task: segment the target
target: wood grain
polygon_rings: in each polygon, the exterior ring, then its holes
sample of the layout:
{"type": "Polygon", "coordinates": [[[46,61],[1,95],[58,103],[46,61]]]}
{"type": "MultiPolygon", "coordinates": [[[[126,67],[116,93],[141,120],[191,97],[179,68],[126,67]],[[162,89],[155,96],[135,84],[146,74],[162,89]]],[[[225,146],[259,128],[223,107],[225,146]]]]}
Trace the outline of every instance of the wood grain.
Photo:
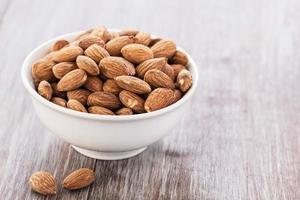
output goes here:
{"type": "Polygon", "coordinates": [[[0,85],[0,172],[0,199],[185,199],[300,199],[299,173],[300,167],[300,53],[300,2],[296,0],[279,1],[261,0],[246,1],[230,0],[148,1],[128,1],[67,0],[63,1],[15,0],[0,0],[0,85]],[[20,80],[20,70],[23,60],[30,51],[42,42],[62,34],[80,30],[103,24],[112,28],[126,28],[131,27],[144,30],[174,40],[191,54],[200,67],[200,81],[197,93],[192,101],[191,109],[170,135],[153,145],[140,155],[130,159],[118,161],[97,161],[85,157],[76,152],[67,144],[45,129],[38,119],[20,80]],[[59,183],[70,171],[82,167],[95,168],[97,181],[86,189],[70,192],[59,187],[58,195],[51,197],[43,197],[30,191],[27,185],[28,178],[35,171],[44,170],[54,173],[59,183]]]}

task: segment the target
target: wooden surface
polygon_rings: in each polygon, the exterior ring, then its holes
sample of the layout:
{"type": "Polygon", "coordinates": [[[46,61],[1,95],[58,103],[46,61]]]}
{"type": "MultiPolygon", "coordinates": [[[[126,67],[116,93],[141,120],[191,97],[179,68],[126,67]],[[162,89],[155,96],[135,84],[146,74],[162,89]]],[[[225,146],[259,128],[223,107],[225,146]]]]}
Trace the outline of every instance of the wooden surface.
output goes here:
{"type": "Polygon", "coordinates": [[[300,199],[300,27],[300,1],[296,0],[196,0],[192,1],[130,0],[123,1],[73,0],[56,1],[26,0],[0,0],[0,86],[0,199],[125,199],[231,199],[300,199]],[[143,153],[136,157],[120,161],[97,161],[85,157],[74,151],[69,145],[53,135],[40,123],[20,79],[20,71],[23,60],[30,51],[41,43],[55,36],[92,27],[99,25],[105,25],[112,28],[137,28],[174,40],[191,54],[200,67],[200,81],[197,93],[193,98],[190,111],[170,135],[151,146],[143,153]],[[81,167],[95,168],[97,181],[88,188],[70,193],[60,187],[57,195],[50,198],[45,198],[30,191],[27,185],[28,178],[34,171],[43,170],[51,172],[60,180],[71,171],[81,167]]]}

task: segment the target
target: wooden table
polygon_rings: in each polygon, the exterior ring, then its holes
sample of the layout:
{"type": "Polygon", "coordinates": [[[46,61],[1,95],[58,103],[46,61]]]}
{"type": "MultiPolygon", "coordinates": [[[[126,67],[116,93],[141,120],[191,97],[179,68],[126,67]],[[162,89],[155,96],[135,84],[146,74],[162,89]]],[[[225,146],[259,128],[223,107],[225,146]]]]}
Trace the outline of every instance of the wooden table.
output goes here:
{"type": "Polygon", "coordinates": [[[76,0],[52,1],[30,0],[0,0],[0,85],[0,199],[137,199],[300,199],[300,193],[300,18],[300,1],[296,0],[244,0],[200,0],[188,1],[132,0],[120,1],[76,0]],[[112,28],[138,28],[174,40],[191,54],[199,65],[200,73],[200,81],[197,93],[193,98],[190,111],[178,126],[166,137],[150,147],[137,157],[119,161],[105,161],[95,160],[82,156],[61,140],[48,131],[39,121],[20,79],[20,70],[24,59],[31,50],[44,41],[65,33],[86,29],[99,25],[105,25],[112,28]],[[50,198],[45,198],[29,190],[27,180],[34,171],[43,170],[51,172],[60,180],[71,171],[81,167],[94,168],[97,178],[96,182],[88,188],[73,192],[66,191],[60,187],[57,195],[50,198]]]}

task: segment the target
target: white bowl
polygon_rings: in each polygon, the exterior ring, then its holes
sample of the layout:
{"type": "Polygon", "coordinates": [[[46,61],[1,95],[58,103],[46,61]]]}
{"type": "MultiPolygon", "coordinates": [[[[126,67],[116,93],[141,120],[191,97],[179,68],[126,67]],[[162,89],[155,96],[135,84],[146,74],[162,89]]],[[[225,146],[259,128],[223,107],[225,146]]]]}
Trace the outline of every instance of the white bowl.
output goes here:
{"type": "Polygon", "coordinates": [[[187,54],[189,61],[188,66],[192,74],[193,80],[193,84],[189,91],[177,102],[172,105],[160,110],[149,113],[125,116],[114,116],[98,115],[79,112],[61,107],[48,101],[39,95],[34,88],[31,72],[31,67],[34,62],[45,55],[52,44],[56,41],[63,38],[69,40],[73,39],[82,32],[77,32],[60,36],[44,43],[35,49],[28,55],[23,64],[22,71],[22,77],[23,83],[30,95],[37,114],[44,125],[54,133],[65,141],[73,145],[74,149],[83,154],[89,157],[106,160],[114,160],[128,158],[136,155],[145,150],[147,146],[157,141],[164,136],[171,132],[173,127],[181,120],[187,109],[188,103],[195,91],[198,81],[198,77],[197,66],[191,57],[187,54]]]}

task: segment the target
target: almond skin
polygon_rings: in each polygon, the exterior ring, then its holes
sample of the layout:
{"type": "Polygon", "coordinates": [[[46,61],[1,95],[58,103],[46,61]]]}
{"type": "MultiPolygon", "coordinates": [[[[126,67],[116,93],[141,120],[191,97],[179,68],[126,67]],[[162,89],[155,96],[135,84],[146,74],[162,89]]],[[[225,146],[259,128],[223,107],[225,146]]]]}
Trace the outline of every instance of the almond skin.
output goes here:
{"type": "Polygon", "coordinates": [[[83,85],[86,81],[87,79],[87,75],[84,70],[80,69],[76,69],[68,73],[58,82],[57,86],[57,90],[60,91],[68,91],[76,89],[83,85]]]}
{"type": "Polygon", "coordinates": [[[167,64],[160,70],[169,76],[174,82],[175,79],[175,74],[173,68],[168,64],[167,64]]]}
{"type": "Polygon", "coordinates": [[[111,79],[109,79],[104,83],[103,87],[103,91],[112,93],[116,95],[118,95],[122,90],[123,89],[119,87],[115,80],[111,79]]]}
{"type": "Polygon", "coordinates": [[[52,96],[53,92],[51,85],[46,81],[41,81],[38,86],[38,93],[43,97],[48,100],[50,100],[52,96]]]}
{"type": "Polygon", "coordinates": [[[150,34],[142,31],[141,31],[137,33],[134,38],[135,42],[135,43],[140,44],[147,46],[150,44],[151,40],[150,34]]]}
{"type": "Polygon", "coordinates": [[[29,180],[29,184],[32,190],[38,193],[45,195],[52,195],[56,194],[57,187],[56,186],[55,178],[50,174],[51,173],[39,171],[41,172],[37,172],[32,175],[31,176],[29,180]]]}
{"type": "Polygon", "coordinates": [[[78,89],[70,91],[67,92],[67,96],[69,100],[74,99],[78,101],[83,105],[86,105],[87,103],[88,96],[92,93],[91,92],[85,89],[78,89]]]}
{"type": "Polygon", "coordinates": [[[74,70],[78,68],[75,62],[63,62],[59,63],[53,66],[52,70],[55,77],[59,79],[60,79],[65,75],[71,71],[74,70]]]}
{"type": "Polygon", "coordinates": [[[96,44],[92,45],[85,50],[84,54],[92,59],[97,63],[98,63],[105,57],[109,56],[109,52],[108,54],[107,50],[100,46],[96,44]]]}
{"type": "Polygon", "coordinates": [[[53,51],[57,51],[61,49],[69,44],[69,42],[65,40],[59,40],[55,42],[51,49],[53,51]]]}
{"type": "Polygon", "coordinates": [[[125,46],[134,42],[133,37],[134,36],[122,36],[115,38],[111,40],[107,43],[106,42],[105,48],[109,53],[112,56],[116,56],[120,55],[121,51],[121,49],[125,46]]]}
{"type": "Polygon", "coordinates": [[[32,69],[32,73],[33,79],[37,80],[38,81],[46,80],[47,81],[51,80],[54,76],[52,70],[52,69],[55,64],[54,62],[45,59],[41,59],[33,64],[32,69]]]}
{"type": "Polygon", "coordinates": [[[87,80],[83,86],[87,89],[93,92],[102,91],[103,83],[101,79],[97,77],[93,76],[89,76],[91,77],[87,77],[87,80]]]}
{"type": "Polygon", "coordinates": [[[177,50],[171,59],[171,62],[174,64],[180,64],[186,66],[188,63],[188,58],[185,53],[181,52],[182,51],[177,50]]]}
{"type": "Polygon", "coordinates": [[[121,105],[121,104],[117,96],[111,93],[99,91],[100,92],[95,92],[90,95],[89,96],[87,102],[88,105],[91,106],[99,106],[107,108],[111,110],[112,110],[118,109],[121,105]]]}
{"type": "Polygon", "coordinates": [[[184,69],[186,69],[186,67],[180,64],[172,64],[171,67],[172,67],[174,72],[174,76],[177,77],[180,71],[184,69]]]}
{"type": "Polygon", "coordinates": [[[65,107],[66,107],[66,103],[67,103],[65,99],[58,97],[52,97],[51,102],[60,106],[65,107]]]}
{"type": "Polygon", "coordinates": [[[178,86],[182,92],[186,92],[192,85],[192,76],[190,72],[191,71],[189,71],[185,69],[184,69],[180,71],[177,77],[177,82],[176,82],[178,86]]]}
{"type": "Polygon", "coordinates": [[[117,111],[116,112],[117,115],[133,115],[133,113],[132,109],[124,107],[122,108],[117,111]]]}
{"type": "Polygon", "coordinates": [[[171,58],[174,54],[176,51],[176,46],[174,42],[170,40],[160,40],[160,41],[153,45],[151,48],[153,52],[155,58],[162,57],[171,58]]]}
{"type": "Polygon", "coordinates": [[[182,95],[181,91],[176,89],[175,91],[174,89],[174,94],[173,103],[177,102],[180,98],[181,100],[182,95]]]}
{"type": "Polygon", "coordinates": [[[119,76],[115,78],[116,82],[119,86],[120,87],[131,92],[138,94],[146,94],[151,92],[151,88],[149,84],[146,82],[136,77],[130,76],[119,76]]]}
{"type": "Polygon", "coordinates": [[[99,106],[92,106],[88,108],[88,112],[90,113],[104,115],[115,115],[112,111],[106,108],[99,106]]]}
{"type": "Polygon", "coordinates": [[[157,87],[173,89],[175,89],[175,85],[172,79],[167,75],[161,71],[160,70],[152,69],[154,70],[150,70],[145,74],[144,79],[144,80],[152,86],[157,87]]]}
{"type": "Polygon", "coordinates": [[[87,112],[87,111],[83,105],[78,101],[74,99],[70,99],[67,103],[67,108],[77,111],[82,112],[87,112]]]}
{"type": "Polygon", "coordinates": [[[134,75],[135,73],[135,69],[134,65],[129,62],[125,59],[121,57],[116,57],[108,56],[110,57],[106,57],[101,60],[99,66],[102,74],[103,73],[107,78],[111,78],[112,79],[118,76],[125,75],[134,75]]]}
{"type": "Polygon", "coordinates": [[[157,43],[158,42],[162,40],[161,38],[151,38],[151,43],[150,41],[149,47],[151,47],[157,43]]]}
{"type": "Polygon", "coordinates": [[[52,59],[56,62],[66,62],[75,61],[77,57],[78,56],[83,54],[83,50],[80,47],[76,46],[69,46],[64,48],[63,48],[56,52],[52,59]]]}
{"type": "Polygon", "coordinates": [[[80,47],[84,50],[85,50],[92,45],[96,44],[102,47],[104,47],[105,44],[103,40],[99,38],[94,36],[89,36],[91,37],[87,37],[83,39],[79,42],[79,47],[80,47]]]}
{"type": "Polygon", "coordinates": [[[138,64],[139,64],[146,60],[151,59],[153,58],[153,54],[152,50],[148,47],[140,44],[131,44],[124,46],[121,50],[121,52],[124,58],[133,63],[138,64]]]}
{"type": "Polygon", "coordinates": [[[106,44],[107,41],[112,39],[112,35],[111,34],[107,29],[105,26],[99,26],[101,27],[97,27],[95,28],[91,31],[90,36],[94,36],[99,38],[103,40],[106,44]]]}
{"type": "Polygon", "coordinates": [[[174,99],[174,94],[173,90],[165,88],[157,88],[150,93],[145,102],[144,107],[147,112],[152,112],[166,107],[173,103],[174,99]]]}
{"type": "Polygon", "coordinates": [[[57,90],[57,83],[51,83],[51,85],[53,92],[53,96],[58,97],[65,99],[67,98],[67,93],[66,92],[62,92],[57,90]]]}
{"type": "Polygon", "coordinates": [[[64,179],[63,183],[63,187],[69,190],[74,190],[86,187],[93,183],[95,179],[95,175],[93,171],[93,170],[86,168],[82,168],[77,170],[76,170],[70,174],[64,179]]]}
{"type": "Polygon", "coordinates": [[[143,99],[139,96],[129,91],[124,90],[120,92],[119,96],[120,100],[126,107],[130,108],[137,113],[141,113],[145,112],[144,107],[144,99],[143,99]]]}
{"type": "Polygon", "coordinates": [[[87,56],[83,56],[81,55],[77,57],[76,62],[76,63],[78,67],[79,68],[85,71],[89,74],[93,76],[95,76],[99,75],[100,71],[98,66],[95,61],[87,56]]]}
{"type": "Polygon", "coordinates": [[[123,30],[119,32],[119,36],[134,36],[140,31],[133,29],[126,29],[124,30],[123,30]]]}
{"type": "Polygon", "coordinates": [[[155,59],[150,59],[145,61],[137,66],[136,69],[137,76],[143,79],[145,74],[148,70],[155,69],[161,70],[167,63],[167,59],[165,58],[153,58],[155,59]]]}

